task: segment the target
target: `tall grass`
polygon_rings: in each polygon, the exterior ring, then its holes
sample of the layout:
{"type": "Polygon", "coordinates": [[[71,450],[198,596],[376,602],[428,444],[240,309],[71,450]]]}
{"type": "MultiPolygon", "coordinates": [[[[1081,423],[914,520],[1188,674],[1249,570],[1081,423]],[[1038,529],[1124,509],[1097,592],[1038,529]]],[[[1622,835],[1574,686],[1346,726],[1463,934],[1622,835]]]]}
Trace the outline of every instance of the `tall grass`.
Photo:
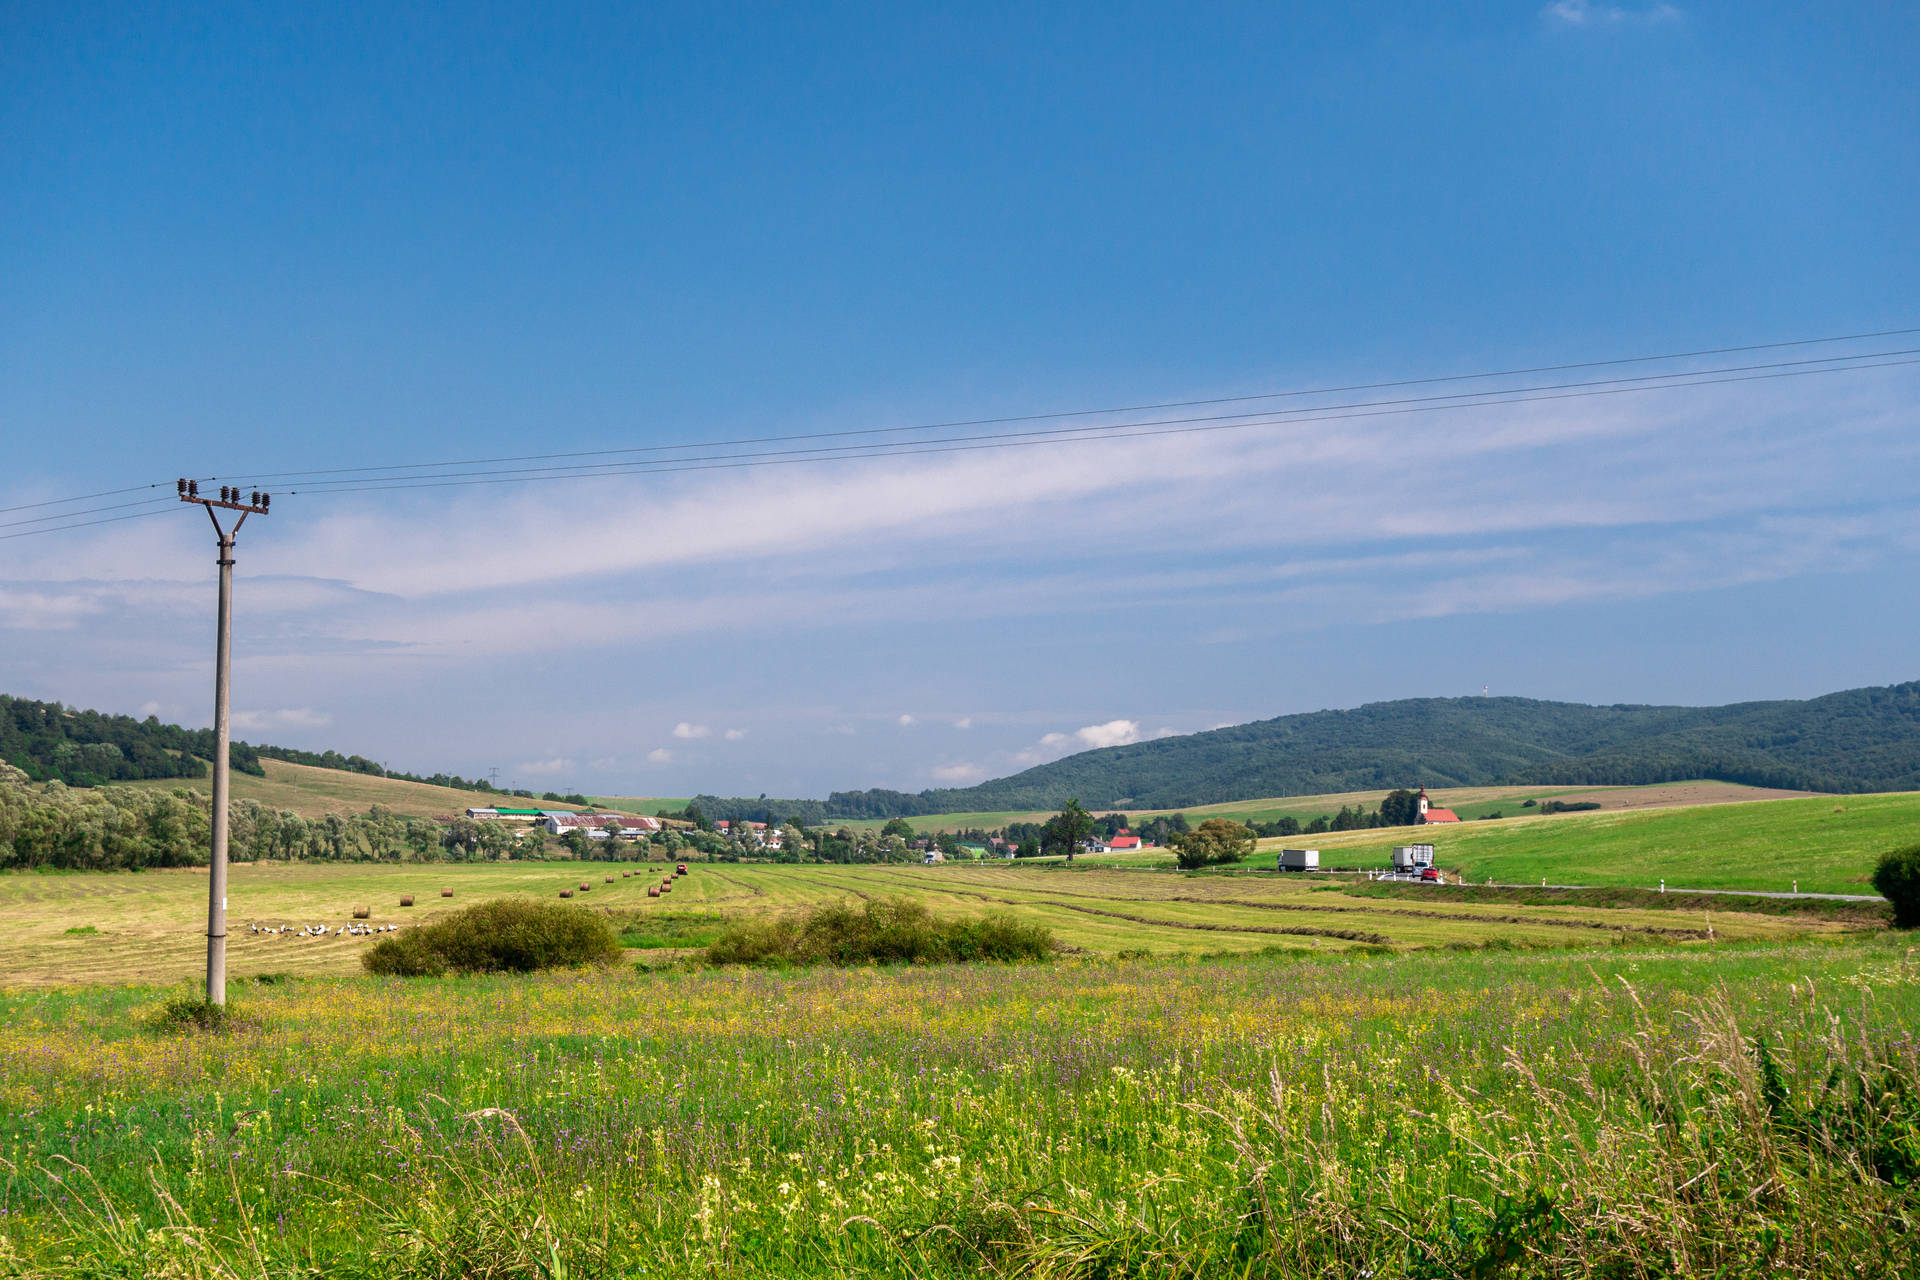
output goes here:
{"type": "Polygon", "coordinates": [[[408,984],[296,983],[252,992],[271,1030],[212,1038],[156,1037],[140,1027],[141,1001],[127,994],[0,997],[0,1271],[23,1275],[502,1277],[613,1276],[1890,1276],[1914,1273],[1920,1172],[1920,970],[1912,955],[1881,939],[1839,945],[1378,957],[1321,961],[1061,962],[1046,966],[583,974],[408,984]]]}

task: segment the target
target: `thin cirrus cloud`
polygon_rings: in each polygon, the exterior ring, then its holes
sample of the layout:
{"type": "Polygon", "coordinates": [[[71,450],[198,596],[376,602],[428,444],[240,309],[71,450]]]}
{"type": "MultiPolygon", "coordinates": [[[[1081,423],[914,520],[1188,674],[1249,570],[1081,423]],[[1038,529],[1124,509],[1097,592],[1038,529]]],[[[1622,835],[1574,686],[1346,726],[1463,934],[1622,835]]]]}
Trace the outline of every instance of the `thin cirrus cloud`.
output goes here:
{"type": "MultiPolygon", "coordinates": [[[[1695,589],[1697,574],[1662,577],[1678,549],[1705,548],[1737,526],[1766,541],[1770,520],[1834,500],[1912,502],[1896,477],[1920,460],[1911,406],[1919,378],[1881,371],[1824,387],[1701,388],[1633,401],[1490,407],[1416,422],[1390,419],[978,455],[851,463],[775,486],[722,522],[704,518],[725,491],[704,478],[580,482],[573,492],[660,489],[649,503],[612,503],[591,526],[549,519],[557,487],[401,508],[289,504],[244,555],[247,617],[271,619],[271,635],[246,647],[255,661],[279,646],[302,659],[391,653],[456,661],[634,644],[776,626],[828,627],[881,610],[933,609],[1013,617],[1234,596],[1233,578],[1287,575],[1289,604],[1337,600],[1373,619],[1431,613],[1383,573],[1364,583],[1341,565],[1425,562],[1427,582],[1472,581],[1476,592],[1447,591],[1458,607],[1494,612],[1528,596],[1527,584],[1570,575],[1598,536],[1636,594],[1695,589]],[[603,576],[611,588],[569,600],[569,627],[523,607],[508,587],[603,576]],[[1154,503],[1097,501],[1151,483],[1154,503]],[[876,572],[906,566],[917,576],[908,586],[876,572]],[[777,563],[784,586],[767,591],[761,574],[777,563]],[[1169,563],[1171,548],[1209,564],[1169,563]],[[644,591],[616,589],[636,573],[644,591]],[[742,614],[743,589],[761,606],[742,614]]],[[[204,558],[198,532],[154,522],[144,533],[111,528],[50,553],[23,542],[0,584],[0,628],[87,633],[82,649],[105,649],[143,614],[200,618],[204,588],[178,580],[181,566],[204,558]],[[115,579],[71,579],[73,564],[114,563],[115,579]]],[[[1777,526],[1757,564],[1792,559],[1777,526]]]]}
{"type": "Polygon", "coordinates": [[[1553,23],[1576,28],[1587,28],[1617,26],[1649,26],[1679,22],[1684,15],[1680,9],[1668,3],[1658,3],[1637,7],[1594,2],[1590,0],[1555,0],[1542,10],[1542,16],[1553,23]]]}
{"type": "Polygon", "coordinates": [[[571,758],[560,756],[554,756],[545,759],[519,763],[515,767],[516,771],[522,774],[539,777],[550,777],[570,773],[576,769],[576,762],[571,758]]]}
{"type": "Polygon", "coordinates": [[[233,727],[244,730],[257,731],[287,728],[305,729],[326,727],[332,724],[333,718],[329,713],[308,707],[271,710],[236,710],[231,717],[233,727]]]}
{"type": "MultiPolygon", "coordinates": [[[[1919,548],[1920,375],[1883,369],[1843,381],[1693,389],[1637,399],[1484,408],[1467,413],[949,457],[892,458],[792,474],[740,505],[734,483],[690,474],[356,507],[349,498],[291,502],[241,548],[236,673],[246,681],[270,678],[290,709],[330,707],[342,749],[390,749],[344,718],[351,698],[376,709],[398,691],[453,705],[493,663],[532,698],[563,689],[580,672],[618,692],[620,713],[673,724],[671,742],[741,742],[729,760],[776,753],[798,733],[855,746],[856,726],[920,721],[892,706],[1034,695],[954,682],[968,665],[955,650],[929,649],[924,683],[857,699],[870,677],[859,641],[886,620],[938,618],[990,625],[1000,638],[1067,624],[1087,634],[1139,617],[1221,619],[1217,625],[1166,628],[1164,645],[1232,645],[1318,627],[1549,610],[1762,583],[1828,570],[1873,569],[1919,548]],[[809,657],[810,719],[759,706],[753,731],[679,719],[590,665],[638,654],[676,654],[689,697],[738,698],[737,662],[774,632],[809,657]],[[638,495],[648,501],[609,501],[589,524],[551,519],[553,501],[638,495]],[[566,593],[566,626],[525,601],[533,587],[566,593]],[[555,658],[550,687],[536,673],[555,658]]],[[[0,574],[0,648],[43,696],[192,708],[204,704],[211,591],[203,529],[160,520],[12,543],[0,574]]],[[[1148,736],[1141,718],[1102,719],[1095,704],[1076,728],[1022,741],[1001,718],[937,717],[973,734],[965,761],[887,753],[849,754],[839,785],[861,786],[882,767],[944,782],[1148,736]]],[[[457,767],[444,733],[392,734],[419,767],[457,767]]],[[[558,721],[539,727],[590,760],[616,745],[558,721]]],[[[645,759],[694,773],[713,764],[659,748],[645,759]]],[[[1164,705],[1165,691],[1146,689],[1137,706],[1164,705]]],[[[320,726],[279,721],[291,739],[320,726]]]]}

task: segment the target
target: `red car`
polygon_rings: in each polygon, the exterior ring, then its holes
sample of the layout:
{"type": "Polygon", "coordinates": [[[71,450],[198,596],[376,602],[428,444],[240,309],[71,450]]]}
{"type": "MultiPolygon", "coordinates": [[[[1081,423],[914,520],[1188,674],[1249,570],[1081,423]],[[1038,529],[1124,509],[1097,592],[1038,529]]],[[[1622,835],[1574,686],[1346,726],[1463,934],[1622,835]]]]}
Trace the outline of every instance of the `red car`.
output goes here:
{"type": "Polygon", "coordinates": [[[1440,881],[1440,873],[1435,867],[1427,867],[1422,870],[1420,877],[1422,881],[1432,881],[1436,882],[1440,881]]]}

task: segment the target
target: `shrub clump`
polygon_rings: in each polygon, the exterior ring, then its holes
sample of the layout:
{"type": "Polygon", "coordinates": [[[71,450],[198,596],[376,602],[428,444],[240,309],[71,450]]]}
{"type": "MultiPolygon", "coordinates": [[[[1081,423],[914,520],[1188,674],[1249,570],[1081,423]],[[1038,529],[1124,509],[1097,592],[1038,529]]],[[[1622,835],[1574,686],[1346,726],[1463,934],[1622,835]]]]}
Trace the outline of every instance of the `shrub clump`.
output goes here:
{"type": "Polygon", "coordinates": [[[1872,878],[1873,887],[1892,904],[1895,928],[1920,928],[1920,845],[1911,845],[1888,852],[1880,859],[1872,878]]]}
{"type": "Polygon", "coordinates": [[[364,967],[373,974],[401,976],[439,976],[447,973],[528,972],[540,969],[614,963],[622,957],[619,939],[603,919],[583,909],[509,897],[469,907],[425,925],[412,927],[377,944],[362,956],[364,967]]]}
{"type": "Polygon", "coordinates": [[[708,964],[790,965],[888,963],[1022,962],[1047,959],[1057,947],[1050,929],[997,912],[974,918],[937,919],[921,901],[903,897],[872,898],[857,906],[845,903],[824,904],[795,915],[736,923],[704,950],[708,964]]]}
{"type": "Polygon", "coordinates": [[[230,1004],[215,1004],[201,995],[183,995],[168,1000],[152,1016],[149,1024],[154,1031],[162,1033],[206,1032],[221,1033],[254,1025],[255,1020],[244,1015],[238,1007],[230,1004]]]}

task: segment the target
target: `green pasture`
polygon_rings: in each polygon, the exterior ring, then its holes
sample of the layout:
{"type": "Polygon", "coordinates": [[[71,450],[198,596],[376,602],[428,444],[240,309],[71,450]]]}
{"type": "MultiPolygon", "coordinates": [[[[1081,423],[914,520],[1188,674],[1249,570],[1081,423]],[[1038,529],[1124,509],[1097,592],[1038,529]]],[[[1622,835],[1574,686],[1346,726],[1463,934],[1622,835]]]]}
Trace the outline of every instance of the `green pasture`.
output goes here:
{"type": "Polygon", "coordinates": [[[1920,792],[1873,795],[1818,797],[1635,812],[1593,812],[1436,826],[1345,833],[1261,842],[1257,865],[1269,865],[1277,848],[1307,842],[1320,848],[1322,867],[1385,867],[1392,845],[1416,841],[1433,842],[1440,866],[1471,881],[1655,887],[1664,879],[1669,889],[1702,888],[1787,892],[1797,883],[1801,892],[1871,894],[1870,872],[1880,854],[1891,848],[1920,841],[1920,792]]]}
{"type": "MultiPolygon", "coordinates": [[[[1564,787],[1501,786],[1435,789],[1428,792],[1434,805],[1450,808],[1469,821],[1498,813],[1510,818],[1530,813],[1524,802],[1561,798],[1593,800],[1608,808],[1627,803],[1640,807],[1732,802],[1781,794],[1730,783],[1694,780],[1635,787],[1568,786],[1564,787]]],[[[1123,809],[1131,819],[1140,820],[1181,812],[1196,822],[1208,817],[1223,817],[1242,822],[1273,822],[1290,815],[1304,824],[1319,816],[1332,817],[1339,809],[1357,805],[1368,812],[1376,809],[1389,790],[1378,790],[1286,797],[1255,798],[1172,810],[1123,809]]],[[[1052,811],[992,811],[925,815],[908,819],[917,833],[1002,828],[1011,822],[1043,822],[1052,811]]],[[[887,820],[873,819],[827,824],[856,830],[881,828],[887,820]]],[[[1116,811],[1109,808],[1095,808],[1096,815],[1116,811]]]]}

